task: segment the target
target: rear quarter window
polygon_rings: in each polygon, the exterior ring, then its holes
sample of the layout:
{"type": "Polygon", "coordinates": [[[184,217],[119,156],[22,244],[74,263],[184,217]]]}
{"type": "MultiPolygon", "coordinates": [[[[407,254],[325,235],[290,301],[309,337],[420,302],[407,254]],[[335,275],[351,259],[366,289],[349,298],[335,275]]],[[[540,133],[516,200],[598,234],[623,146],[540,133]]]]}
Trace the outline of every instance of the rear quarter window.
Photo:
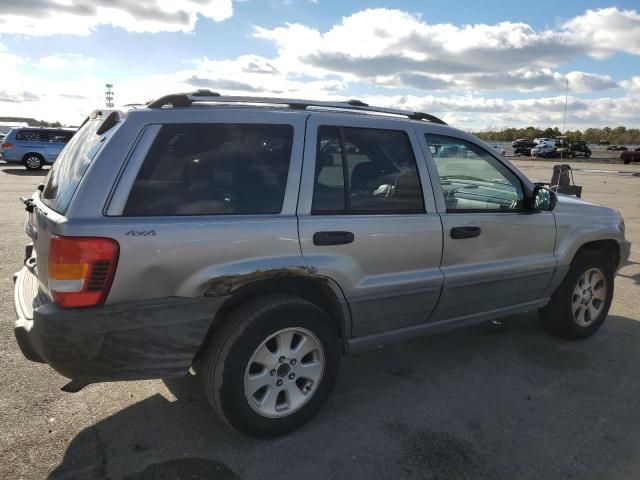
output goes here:
{"type": "Polygon", "coordinates": [[[61,214],[65,214],[67,209],[76,190],[85,173],[103,144],[105,137],[98,136],[96,132],[101,123],[101,118],[96,118],[85,123],[66,145],[58,157],[51,170],[41,198],[46,205],[61,214]]]}
{"type": "Polygon", "coordinates": [[[148,153],[134,183],[123,212],[124,216],[172,216],[195,215],[259,214],[278,214],[282,208],[288,174],[293,138],[293,127],[289,125],[211,123],[207,124],[169,124],[163,126],[148,153]]]}

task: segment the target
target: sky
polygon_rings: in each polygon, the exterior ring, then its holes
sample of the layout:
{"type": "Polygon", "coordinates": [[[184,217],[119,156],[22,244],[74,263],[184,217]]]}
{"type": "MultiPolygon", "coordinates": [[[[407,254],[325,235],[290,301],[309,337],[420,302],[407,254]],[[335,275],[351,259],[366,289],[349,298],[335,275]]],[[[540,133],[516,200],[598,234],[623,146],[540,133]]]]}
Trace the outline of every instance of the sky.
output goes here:
{"type": "Polygon", "coordinates": [[[323,100],[359,99],[374,105],[426,111],[461,129],[476,130],[529,126],[563,128],[566,89],[568,85],[566,129],[612,126],[640,127],[640,1],[539,0],[535,2],[451,0],[126,0],[0,0],[0,116],[22,116],[77,125],[91,110],[104,106],[105,82],[114,84],[116,106],[144,102],[165,94],[207,88],[224,94],[290,97],[323,100]]]}

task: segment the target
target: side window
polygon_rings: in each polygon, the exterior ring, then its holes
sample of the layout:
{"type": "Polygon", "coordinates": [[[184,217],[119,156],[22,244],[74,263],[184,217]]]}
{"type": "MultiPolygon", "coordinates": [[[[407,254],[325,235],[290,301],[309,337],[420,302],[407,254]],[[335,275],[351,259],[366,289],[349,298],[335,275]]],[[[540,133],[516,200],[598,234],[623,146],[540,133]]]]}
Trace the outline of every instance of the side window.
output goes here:
{"type": "Polygon", "coordinates": [[[192,215],[256,214],[272,214],[281,212],[284,196],[293,140],[293,128],[289,125],[255,124],[169,124],[163,126],[148,153],[134,183],[123,212],[124,216],[169,216],[192,215]]]}
{"type": "Polygon", "coordinates": [[[408,136],[404,131],[330,126],[320,126],[318,132],[314,193],[311,214],[353,214],[418,213],[424,212],[424,206],[415,157],[408,136]]]}
{"type": "Polygon", "coordinates": [[[66,143],[70,140],[73,135],[74,134],[70,132],[50,131],[48,133],[48,141],[51,143],[66,143]]]}
{"type": "Polygon", "coordinates": [[[443,191],[448,212],[476,210],[506,211],[519,209],[523,208],[524,195],[520,179],[503,164],[486,151],[476,145],[461,139],[445,136],[426,134],[426,140],[436,165],[443,191]]]}
{"type": "Polygon", "coordinates": [[[29,141],[47,141],[46,137],[46,133],[39,130],[21,130],[16,133],[16,140],[29,141]]]}

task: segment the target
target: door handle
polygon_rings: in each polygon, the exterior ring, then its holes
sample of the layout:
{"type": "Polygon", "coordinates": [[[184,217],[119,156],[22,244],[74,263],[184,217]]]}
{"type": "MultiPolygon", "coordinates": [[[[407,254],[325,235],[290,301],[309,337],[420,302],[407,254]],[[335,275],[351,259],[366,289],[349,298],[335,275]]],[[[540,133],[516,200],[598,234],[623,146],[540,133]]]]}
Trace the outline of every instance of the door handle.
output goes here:
{"type": "Polygon", "coordinates": [[[465,227],[455,227],[451,229],[450,233],[451,239],[463,239],[477,237],[481,234],[481,228],[473,226],[469,226],[465,227]]]}
{"type": "Polygon", "coordinates": [[[315,245],[336,245],[352,243],[354,240],[354,235],[352,232],[344,231],[323,231],[314,233],[313,237],[313,241],[315,245]]]}

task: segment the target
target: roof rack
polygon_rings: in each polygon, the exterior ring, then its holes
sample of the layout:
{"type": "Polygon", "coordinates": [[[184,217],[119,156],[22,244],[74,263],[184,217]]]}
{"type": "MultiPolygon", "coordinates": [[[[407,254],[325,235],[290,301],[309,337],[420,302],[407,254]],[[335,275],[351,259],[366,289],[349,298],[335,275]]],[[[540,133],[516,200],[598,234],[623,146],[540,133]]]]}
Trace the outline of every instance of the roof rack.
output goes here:
{"type": "Polygon", "coordinates": [[[189,93],[182,93],[166,95],[148,103],[147,107],[153,109],[169,107],[189,107],[195,102],[263,104],[272,105],[284,105],[292,109],[303,110],[310,108],[318,108],[361,111],[403,116],[413,120],[422,120],[437,124],[446,125],[444,121],[437,117],[428,113],[370,106],[362,101],[354,99],[343,102],[315,101],[300,99],[295,99],[268,97],[234,96],[225,96],[209,90],[199,90],[189,93]]]}

